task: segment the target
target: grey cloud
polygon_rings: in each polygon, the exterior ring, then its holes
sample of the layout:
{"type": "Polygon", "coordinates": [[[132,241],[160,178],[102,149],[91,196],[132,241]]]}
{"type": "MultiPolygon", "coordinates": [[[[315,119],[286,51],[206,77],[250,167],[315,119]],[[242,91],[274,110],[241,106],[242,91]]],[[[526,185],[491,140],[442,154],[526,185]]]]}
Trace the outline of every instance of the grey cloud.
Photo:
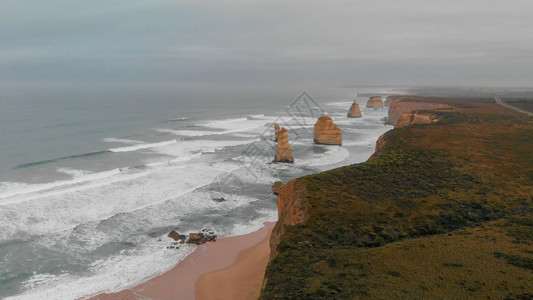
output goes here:
{"type": "Polygon", "coordinates": [[[6,0],[0,6],[0,80],[4,82],[44,81],[55,80],[135,82],[227,83],[270,84],[405,84],[421,84],[528,85],[533,74],[530,65],[533,60],[533,21],[529,15],[533,8],[533,1],[427,1],[415,0],[393,1],[216,1],[151,1],[147,0],[81,1],[20,1],[6,0]]]}

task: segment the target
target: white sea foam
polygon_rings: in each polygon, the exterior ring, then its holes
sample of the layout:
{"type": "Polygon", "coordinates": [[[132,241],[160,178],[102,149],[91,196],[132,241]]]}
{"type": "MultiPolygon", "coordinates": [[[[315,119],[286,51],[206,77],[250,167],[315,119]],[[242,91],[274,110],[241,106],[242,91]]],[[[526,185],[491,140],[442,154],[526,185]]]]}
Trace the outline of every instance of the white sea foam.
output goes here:
{"type": "Polygon", "coordinates": [[[359,139],[355,141],[351,141],[343,142],[343,146],[347,147],[356,146],[368,146],[372,147],[375,146],[376,142],[376,138],[372,136],[364,138],[360,139],[359,139]]]}
{"type": "MultiPolygon", "coordinates": [[[[81,277],[65,274],[56,275],[46,274],[36,274],[23,283],[24,293],[7,299],[75,299],[100,292],[111,292],[134,286],[158,275],[170,269],[193,250],[194,246],[185,245],[179,250],[167,250],[168,239],[148,238],[133,240],[139,247],[121,252],[121,254],[96,261],[90,267],[92,275],[81,277]]],[[[243,196],[236,201],[226,201],[222,203],[217,203],[211,200],[209,194],[194,192],[183,198],[179,205],[180,210],[173,210],[182,213],[187,210],[196,211],[203,209],[214,208],[221,211],[228,211],[236,207],[242,207],[260,199],[243,196]]],[[[274,221],[278,218],[276,210],[257,210],[248,222],[235,224],[231,227],[219,227],[215,225],[213,229],[221,236],[232,236],[250,233],[262,227],[263,222],[274,221]]],[[[144,220],[149,219],[153,222],[147,226],[167,225],[177,219],[175,215],[168,216],[168,206],[159,204],[148,210],[141,210],[136,213],[137,218],[144,220]]],[[[89,248],[95,248],[103,243],[113,240],[115,237],[101,237],[87,236],[89,248]]],[[[146,226],[146,224],[137,225],[135,220],[131,220],[131,224],[120,224],[119,227],[146,226]]],[[[57,238],[60,243],[68,243],[68,238],[57,238]]],[[[77,232],[75,236],[86,236],[85,232],[77,232]]],[[[51,242],[50,246],[57,248],[59,244],[51,242]]],[[[93,232],[89,227],[88,232],[93,232]]],[[[130,219],[125,217],[126,222],[130,219]]]]}
{"type": "Polygon", "coordinates": [[[168,121],[185,121],[191,119],[187,117],[179,117],[177,118],[171,119],[168,121]]]}
{"type": "Polygon", "coordinates": [[[62,173],[69,175],[70,175],[74,178],[79,178],[88,173],[87,171],[71,169],[67,168],[56,168],[57,172],[62,173]]]}
{"type": "MultiPolygon", "coordinates": [[[[6,298],[11,300],[18,299],[30,300],[37,299],[83,299],[88,295],[93,295],[100,292],[114,292],[134,286],[169,270],[193,251],[197,247],[189,245],[184,245],[178,250],[166,248],[168,240],[164,239],[160,241],[151,240],[139,249],[96,261],[90,267],[92,275],[83,277],[72,276],[67,274],[54,275],[48,274],[36,274],[22,284],[24,291],[21,295],[6,298]]],[[[277,212],[273,210],[257,210],[257,216],[245,223],[235,224],[229,228],[215,229],[220,236],[234,236],[247,234],[262,228],[264,222],[273,222],[277,220],[277,212]]]]}
{"type": "MultiPolygon", "coordinates": [[[[79,191],[100,186],[134,179],[142,176],[146,173],[153,171],[149,169],[140,171],[127,168],[119,168],[101,172],[93,173],[80,170],[73,170],[61,168],[57,170],[75,177],[72,179],[40,184],[31,184],[7,182],[2,182],[0,189],[0,206],[22,202],[50,196],[57,196],[68,192],[79,191]]],[[[173,166],[175,163],[184,162],[197,158],[203,153],[214,152],[225,147],[247,144],[256,141],[260,139],[240,141],[223,140],[219,141],[204,140],[190,141],[182,141],[178,142],[174,140],[166,142],[143,145],[144,146],[150,145],[153,151],[166,155],[175,156],[175,158],[163,161],[150,163],[145,166],[150,167],[173,166]]],[[[122,149],[131,148],[138,146],[122,147],[122,149]]]]}
{"type": "Polygon", "coordinates": [[[236,127],[249,121],[249,119],[245,117],[241,118],[237,118],[218,120],[210,121],[203,124],[202,125],[206,127],[216,128],[229,129],[233,129],[236,127]]]}
{"type": "Polygon", "coordinates": [[[228,132],[222,131],[217,131],[197,130],[176,130],[161,128],[162,129],[157,129],[155,130],[159,132],[170,133],[177,135],[191,137],[197,137],[213,135],[218,135],[225,134],[228,132]]]}
{"type": "Polygon", "coordinates": [[[115,148],[108,149],[109,151],[114,152],[125,152],[136,151],[142,149],[155,148],[164,146],[176,143],[179,142],[176,140],[168,140],[170,141],[166,141],[155,143],[145,144],[141,144],[130,146],[115,148]]]}
{"type": "Polygon", "coordinates": [[[248,234],[258,230],[262,228],[265,222],[274,222],[278,220],[278,214],[276,210],[259,210],[256,212],[262,215],[254,219],[252,222],[244,224],[235,223],[228,231],[228,235],[227,233],[226,236],[236,236],[248,234]]]}
{"type": "MultiPolygon", "coordinates": [[[[70,180],[64,180],[47,183],[37,184],[15,183],[5,183],[7,188],[0,192],[0,206],[22,202],[45,196],[44,191],[52,190],[61,187],[72,186],[92,181],[95,181],[111,177],[121,173],[120,169],[111,169],[113,170],[95,173],[87,173],[83,176],[76,177],[70,180]]],[[[66,192],[69,191],[65,189],[57,192],[66,192]]]]}
{"type": "Polygon", "coordinates": [[[127,139],[122,139],[113,137],[103,138],[103,142],[115,143],[134,144],[144,144],[147,142],[137,140],[127,139]]]}
{"type": "Polygon", "coordinates": [[[250,138],[257,137],[258,134],[256,133],[234,133],[230,135],[241,138],[250,138]]]}
{"type": "Polygon", "coordinates": [[[242,118],[228,119],[212,121],[202,124],[203,126],[211,128],[223,129],[228,133],[247,131],[250,131],[264,126],[272,121],[276,120],[276,117],[266,117],[263,115],[257,115],[250,118],[242,118]]]}
{"type": "Polygon", "coordinates": [[[263,114],[258,114],[256,115],[251,115],[246,118],[250,118],[248,119],[252,118],[263,118],[266,116],[263,114]]]}
{"type": "Polygon", "coordinates": [[[220,135],[237,133],[250,132],[261,133],[256,131],[259,129],[265,129],[263,127],[276,119],[273,117],[266,117],[263,115],[255,115],[250,117],[242,118],[226,119],[222,120],[210,121],[200,125],[207,130],[176,130],[165,128],[154,129],[159,132],[170,133],[181,136],[194,137],[198,137],[214,135],[220,135]],[[211,130],[213,129],[219,129],[217,130],[211,130]]]}
{"type": "Polygon", "coordinates": [[[236,169],[237,165],[220,163],[213,165],[209,165],[197,162],[194,169],[186,165],[168,166],[122,174],[119,172],[112,176],[105,177],[78,185],[73,184],[67,188],[63,188],[29,195],[25,194],[3,200],[2,205],[10,205],[10,210],[0,210],[0,227],[5,228],[0,233],[0,240],[11,238],[22,229],[36,235],[58,232],[74,227],[80,224],[108,218],[118,213],[136,210],[160,203],[188,192],[207,184],[218,174],[236,169]]]}
{"type": "Polygon", "coordinates": [[[298,160],[295,159],[295,164],[301,165],[314,166],[322,166],[329,165],[341,162],[348,158],[350,154],[347,150],[339,146],[321,146],[327,148],[326,152],[321,154],[317,154],[313,155],[309,158],[298,160]]]}
{"type": "Polygon", "coordinates": [[[209,140],[201,140],[181,141],[180,143],[168,145],[164,147],[160,147],[154,150],[159,153],[172,156],[176,156],[178,162],[184,155],[186,156],[196,154],[200,152],[203,153],[211,153],[221,149],[227,147],[242,145],[248,144],[260,140],[257,138],[253,140],[221,140],[217,141],[209,140]]]}
{"type": "Polygon", "coordinates": [[[133,286],[170,269],[194,250],[193,246],[184,245],[178,250],[172,249],[167,251],[165,242],[147,244],[133,254],[113,256],[106,259],[94,262],[91,266],[91,270],[94,275],[83,277],[72,276],[67,274],[56,275],[44,274],[35,275],[23,284],[24,293],[7,299],[26,299],[30,300],[37,299],[79,299],[85,296],[101,292],[110,292],[133,286]]]}
{"type": "MultiPolygon", "coordinates": [[[[187,254],[193,247],[167,251],[168,239],[150,238],[146,235],[130,236],[134,232],[149,228],[165,228],[179,223],[181,219],[191,214],[218,217],[245,207],[251,207],[269,199],[258,199],[248,196],[232,198],[232,192],[223,193],[228,201],[220,203],[213,201],[205,186],[212,183],[214,177],[225,172],[240,174],[243,159],[201,154],[258,141],[256,137],[272,125],[276,118],[255,115],[244,118],[211,121],[201,124],[207,131],[254,139],[241,141],[197,139],[203,131],[188,130],[187,140],[163,144],[148,144],[132,140],[128,142],[115,140],[108,141],[132,145],[109,150],[119,152],[134,151],[148,147],[152,152],[171,156],[162,160],[153,157],[144,168],[122,168],[99,173],[93,173],[65,168],[57,171],[74,176],[71,180],[41,185],[14,183],[0,183],[0,225],[0,240],[30,235],[40,237],[41,246],[63,251],[73,255],[79,255],[96,249],[107,243],[125,240],[134,242],[135,246],[116,255],[91,263],[91,275],[79,277],[67,273],[58,275],[37,274],[24,283],[26,290],[23,294],[9,299],[75,299],[104,290],[115,291],[135,285],[168,270],[187,254]],[[73,246],[73,238],[80,242],[73,246]],[[105,231],[101,227],[114,229],[105,231]]],[[[325,153],[315,154],[304,152],[306,157],[297,157],[294,164],[265,164],[269,158],[263,160],[252,170],[262,175],[258,179],[246,177],[241,181],[246,184],[258,182],[264,184],[277,180],[280,173],[290,176],[299,176],[302,168],[318,166],[318,169],[328,169],[330,165],[343,162],[350,154],[345,148],[336,146],[317,146],[325,149],[325,153]]],[[[278,218],[276,209],[255,210],[248,221],[214,226],[217,233],[225,236],[245,234],[260,228],[264,221],[274,221],[278,218]]],[[[308,118],[305,123],[288,118],[291,128],[311,128],[317,120],[308,118]]],[[[358,135],[355,141],[344,140],[344,146],[367,143],[367,135],[358,135]]],[[[374,111],[361,123],[374,122],[384,114],[380,111],[374,111]]],[[[379,128],[368,131],[368,141],[377,139],[384,129],[379,128]]],[[[295,144],[301,148],[311,144],[311,140],[298,139],[295,144]]],[[[348,128],[353,128],[359,124],[350,119],[344,125],[348,128]]],[[[342,114],[333,113],[337,124],[344,121],[342,114]]],[[[173,133],[179,132],[172,129],[160,129],[173,133]]]]}
{"type": "Polygon", "coordinates": [[[326,103],[326,105],[331,106],[345,107],[349,108],[352,105],[353,101],[348,101],[350,102],[332,102],[326,103]]]}

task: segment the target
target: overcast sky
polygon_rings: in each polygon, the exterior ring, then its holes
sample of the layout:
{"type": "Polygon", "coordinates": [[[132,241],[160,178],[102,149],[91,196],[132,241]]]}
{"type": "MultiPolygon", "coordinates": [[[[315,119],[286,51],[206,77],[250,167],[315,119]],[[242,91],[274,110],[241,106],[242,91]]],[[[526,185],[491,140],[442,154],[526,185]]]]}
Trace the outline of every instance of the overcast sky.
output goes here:
{"type": "Polygon", "coordinates": [[[261,85],[313,84],[336,85],[473,85],[530,86],[533,80],[533,0],[497,1],[493,0],[317,1],[212,1],[114,0],[1,0],[0,5],[0,80],[3,85],[48,84],[60,82],[115,83],[120,84],[143,83],[193,84],[219,83],[261,85]]]}

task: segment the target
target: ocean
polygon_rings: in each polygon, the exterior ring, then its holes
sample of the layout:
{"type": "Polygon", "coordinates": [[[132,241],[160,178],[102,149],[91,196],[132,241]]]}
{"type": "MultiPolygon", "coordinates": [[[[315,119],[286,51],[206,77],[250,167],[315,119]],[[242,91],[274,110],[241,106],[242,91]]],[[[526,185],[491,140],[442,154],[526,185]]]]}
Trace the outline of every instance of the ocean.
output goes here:
{"type": "Polygon", "coordinates": [[[278,180],[285,182],[297,177],[367,160],[374,151],[376,138],[393,127],[383,124],[388,110],[365,108],[367,97],[356,97],[363,114],[363,118],[351,119],[345,117],[356,93],[386,93],[387,88],[341,87],[320,90],[298,99],[300,90],[276,92],[254,96],[253,92],[236,98],[226,94],[215,99],[188,96],[164,97],[118,97],[112,93],[89,97],[68,94],[57,97],[15,99],[1,98],[0,108],[0,298],[15,299],[74,299],[104,291],[117,291],[142,282],[170,269],[195,249],[195,245],[184,245],[177,249],[168,249],[172,242],[167,236],[172,228],[181,233],[196,232],[209,227],[220,237],[245,234],[259,229],[265,221],[275,221],[277,217],[276,196],[271,193],[271,184],[278,180]],[[318,116],[327,113],[343,131],[343,147],[313,144],[313,126],[318,116]],[[271,163],[275,154],[274,123],[287,128],[295,159],[294,164],[271,163]]]}

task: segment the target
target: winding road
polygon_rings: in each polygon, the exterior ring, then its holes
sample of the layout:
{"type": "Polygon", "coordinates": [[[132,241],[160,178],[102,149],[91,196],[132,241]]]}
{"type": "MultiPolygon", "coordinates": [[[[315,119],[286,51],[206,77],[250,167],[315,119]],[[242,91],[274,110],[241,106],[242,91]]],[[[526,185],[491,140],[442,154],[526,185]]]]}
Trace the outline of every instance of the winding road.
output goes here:
{"type": "Polygon", "coordinates": [[[496,103],[502,106],[516,111],[533,117],[533,113],[531,112],[526,111],[512,106],[504,103],[504,101],[503,103],[499,97],[494,97],[496,103]]]}

